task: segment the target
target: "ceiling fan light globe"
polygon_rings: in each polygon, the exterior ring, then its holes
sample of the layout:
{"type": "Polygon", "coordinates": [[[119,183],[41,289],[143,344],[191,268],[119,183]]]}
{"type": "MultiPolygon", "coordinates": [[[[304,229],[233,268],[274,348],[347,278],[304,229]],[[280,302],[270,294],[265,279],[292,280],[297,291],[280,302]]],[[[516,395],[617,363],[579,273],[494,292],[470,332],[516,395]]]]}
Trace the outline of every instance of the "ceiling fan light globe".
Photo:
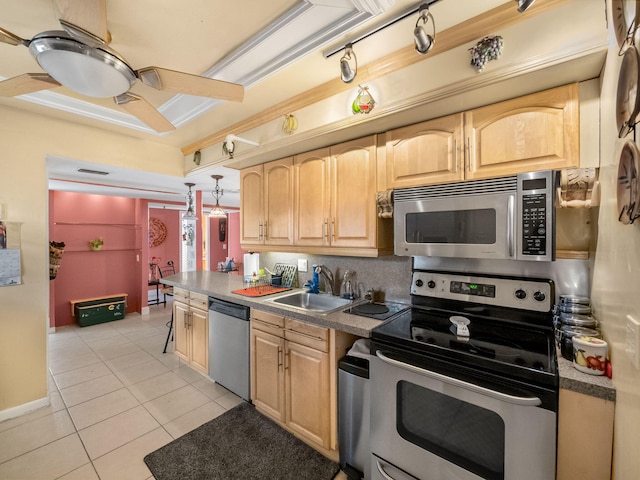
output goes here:
{"type": "Polygon", "coordinates": [[[115,55],[105,50],[89,47],[72,39],[56,37],[37,37],[33,39],[29,46],[30,51],[42,68],[52,77],[67,88],[84,95],[99,98],[115,97],[128,91],[136,80],[135,73],[124,61],[115,55]]]}

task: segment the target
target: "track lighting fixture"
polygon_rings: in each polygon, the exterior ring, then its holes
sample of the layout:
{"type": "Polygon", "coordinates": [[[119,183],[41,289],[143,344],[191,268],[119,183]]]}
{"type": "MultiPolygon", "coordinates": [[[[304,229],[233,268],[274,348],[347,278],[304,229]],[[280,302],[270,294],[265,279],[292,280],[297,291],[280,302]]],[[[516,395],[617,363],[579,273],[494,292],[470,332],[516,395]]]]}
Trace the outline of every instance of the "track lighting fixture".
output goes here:
{"type": "Polygon", "coordinates": [[[219,199],[223,194],[223,190],[219,186],[219,180],[224,177],[220,175],[211,175],[211,178],[215,180],[215,186],[214,191],[211,193],[215,200],[215,205],[209,214],[209,218],[226,218],[226,214],[219,204],[219,199]]]}
{"type": "Polygon", "coordinates": [[[195,211],[195,207],[191,189],[196,183],[184,183],[189,189],[188,194],[187,192],[186,211],[182,218],[197,218],[195,211]]]}
{"type": "Polygon", "coordinates": [[[517,4],[517,6],[518,12],[522,13],[527,10],[530,6],[532,6],[535,1],[536,0],[515,0],[517,4]]]}
{"type": "Polygon", "coordinates": [[[435,28],[435,23],[432,14],[430,13],[428,4],[422,4],[419,9],[419,16],[414,29],[414,42],[416,51],[420,54],[427,54],[432,47],[435,41],[435,37],[436,33],[435,28]],[[425,28],[429,20],[431,20],[433,35],[427,34],[425,28]],[[421,21],[423,25],[419,25],[421,21]]]}
{"type": "Polygon", "coordinates": [[[357,71],[357,59],[353,50],[352,45],[353,44],[349,43],[345,45],[345,52],[340,60],[340,64],[341,78],[344,83],[350,83],[356,77],[357,71]],[[354,67],[352,70],[349,62],[353,57],[354,67]]]}

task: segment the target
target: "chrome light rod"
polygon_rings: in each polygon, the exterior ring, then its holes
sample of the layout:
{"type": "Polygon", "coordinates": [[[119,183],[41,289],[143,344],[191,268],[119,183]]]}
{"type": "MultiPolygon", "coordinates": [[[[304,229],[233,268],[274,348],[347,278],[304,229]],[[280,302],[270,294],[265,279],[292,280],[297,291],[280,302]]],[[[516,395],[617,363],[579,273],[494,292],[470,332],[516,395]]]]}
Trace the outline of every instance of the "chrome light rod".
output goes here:
{"type": "Polygon", "coordinates": [[[345,45],[349,44],[353,45],[362,40],[396,23],[416,13],[424,6],[429,7],[441,1],[442,0],[425,0],[419,4],[406,10],[395,17],[377,26],[376,26],[365,32],[356,38],[340,44],[340,46],[330,48],[324,51],[323,54],[324,58],[328,58],[345,49],[345,45]]]}

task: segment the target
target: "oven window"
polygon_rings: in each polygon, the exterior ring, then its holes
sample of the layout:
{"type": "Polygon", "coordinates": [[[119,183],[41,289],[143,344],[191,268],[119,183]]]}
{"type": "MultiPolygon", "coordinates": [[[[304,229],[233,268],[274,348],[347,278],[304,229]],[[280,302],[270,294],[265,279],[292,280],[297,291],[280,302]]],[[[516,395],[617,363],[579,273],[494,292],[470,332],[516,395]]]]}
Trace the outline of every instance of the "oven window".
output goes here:
{"type": "Polygon", "coordinates": [[[496,244],[496,209],[474,209],[472,210],[461,210],[411,213],[407,214],[405,219],[407,243],[462,244],[496,244]]]}
{"type": "Polygon", "coordinates": [[[400,381],[397,385],[397,416],[396,420],[398,433],[405,439],[483,478],[490,480],[504,480],[505,426],[501,417],[494,412],[440,393],[422,387],[406,381],[400,381]]]}

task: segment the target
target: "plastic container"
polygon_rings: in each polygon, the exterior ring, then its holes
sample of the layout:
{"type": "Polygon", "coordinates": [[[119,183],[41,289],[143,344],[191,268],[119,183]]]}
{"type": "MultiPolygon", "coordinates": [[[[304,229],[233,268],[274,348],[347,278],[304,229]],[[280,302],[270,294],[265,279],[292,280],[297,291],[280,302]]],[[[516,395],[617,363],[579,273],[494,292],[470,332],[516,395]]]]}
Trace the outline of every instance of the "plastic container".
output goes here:
{"type": "Polygon", "coordinates": [[[586,337],[573,337],[573,364],[575,368],[582,372],[593,375],[604,375],[607,369],[607,363],[608,345],[606,341],[598,338],[588,336],[586,337]]]}

